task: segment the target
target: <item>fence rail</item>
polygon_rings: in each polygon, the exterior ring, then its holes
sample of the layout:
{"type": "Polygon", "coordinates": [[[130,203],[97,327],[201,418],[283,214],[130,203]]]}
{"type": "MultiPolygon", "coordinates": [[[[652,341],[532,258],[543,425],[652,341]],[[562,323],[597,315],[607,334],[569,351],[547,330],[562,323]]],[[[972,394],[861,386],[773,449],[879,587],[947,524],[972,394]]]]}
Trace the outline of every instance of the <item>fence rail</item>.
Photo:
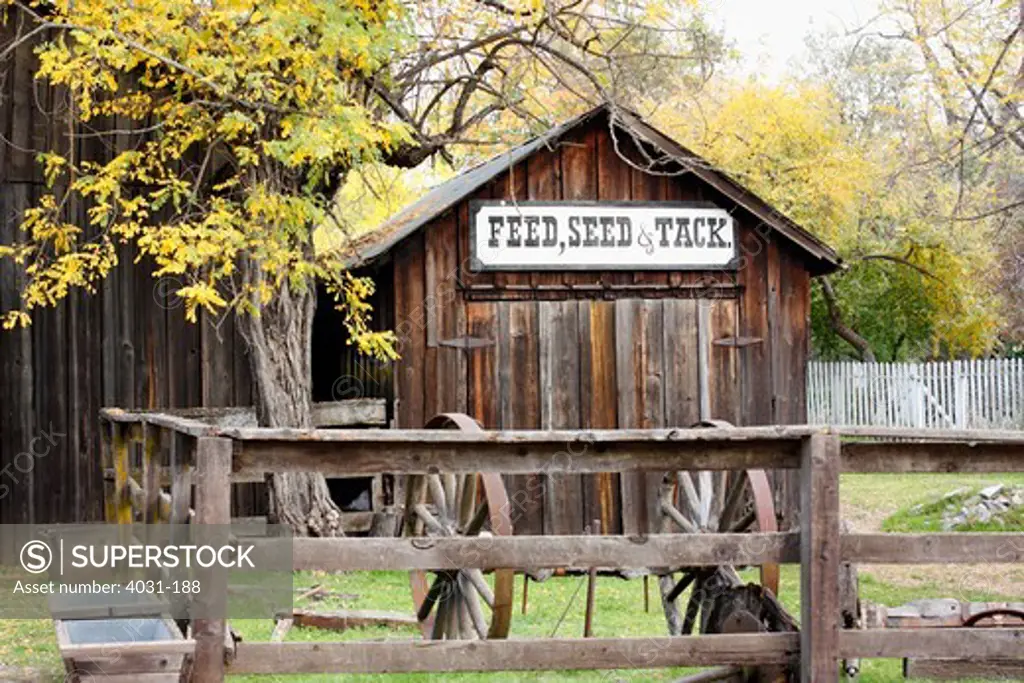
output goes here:
{"type": "Polygon", "coordinates": [[[808,422],[814,424],[885,427],[999,429],[1024,429],[1024,358],[924,363],[811,362],[808,367],[807,390],[808,422]]]}

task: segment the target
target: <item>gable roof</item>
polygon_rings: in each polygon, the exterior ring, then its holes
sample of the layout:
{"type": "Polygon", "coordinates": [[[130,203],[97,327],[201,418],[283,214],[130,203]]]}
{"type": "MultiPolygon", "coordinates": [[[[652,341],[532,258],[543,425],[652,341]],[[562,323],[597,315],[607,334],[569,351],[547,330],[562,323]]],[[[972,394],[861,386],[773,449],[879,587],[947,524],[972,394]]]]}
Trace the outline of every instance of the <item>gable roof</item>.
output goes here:
{"type": "Polygon", "coordinates": [[[807,268],[814,275],[831,273],[841,267],[841,261],[833,249],[726,174],[713,168],[712,164],[648,124],[637,114],[610,104],[602,104],[581,115],[553,127],[544,133],[512,149],[498,155],[441,184],[385,221],[379,228],[357,240],[353,246],[358,262],[363,263],[374,260],[436,217],[468,197],[502,173],[544,148],[552,148],[566,134],[603,114],[609,116],[611,124],[631,134],[640,141],[648,144],[666,157],[668,161],[678,164],[729,199],[745,209],[799,249],[806,256],[807,268]]]}

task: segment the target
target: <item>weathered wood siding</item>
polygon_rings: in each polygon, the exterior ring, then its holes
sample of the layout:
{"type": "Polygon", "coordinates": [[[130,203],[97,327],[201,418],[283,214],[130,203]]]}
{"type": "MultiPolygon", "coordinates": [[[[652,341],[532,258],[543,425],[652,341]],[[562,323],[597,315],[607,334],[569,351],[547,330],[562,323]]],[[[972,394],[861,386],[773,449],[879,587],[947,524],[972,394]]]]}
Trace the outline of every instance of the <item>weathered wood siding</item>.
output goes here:
{"type": "MultiPolygon", "coordinates": [[[[712,417],[743,425],[804,422],[804,375],[808,344],[809,276],[793,247],[774,236],[748,213],[690,175],[651,175],[636,169],[617,154],[605,120],[600,118],[499,176],[470,199],[705,200],[734,211],[744,260],[736,272],[469,272],[469,201],[459,203],[399,245],[393,253],[396,328],[402,341],[403,355],[396,368],[397,426],[418,427],[434,412],[466,410],[489,429],[688,427],[701,419],[702,397],[712,417]],[[698,366],[705,353],[711,370],[706,398],[701,396],[698,366]],[[444,341],[468,337],[478,340],[478,348],[460,349],[443,346],[444,341]]],[[[507,479],[517,533],[580,533],[598,519],[605,533],[650,531],[655,520],[658,474],[571,474],[571,459],[586,455],[567,452],[551,465],[559,472],[511,476],[507,479]]],[[[793,490],[779,479],[780,503],[789,504],[793,490]]],[[[619,149],[629,156],[628,138],[619,138],[619,149]]]]}

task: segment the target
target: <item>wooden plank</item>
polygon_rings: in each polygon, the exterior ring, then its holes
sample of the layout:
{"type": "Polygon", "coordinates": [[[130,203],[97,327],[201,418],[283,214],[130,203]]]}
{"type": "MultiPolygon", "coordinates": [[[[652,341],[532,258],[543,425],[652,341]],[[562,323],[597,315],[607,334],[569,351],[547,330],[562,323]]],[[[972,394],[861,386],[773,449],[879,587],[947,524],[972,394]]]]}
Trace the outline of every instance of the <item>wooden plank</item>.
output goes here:
{"type": "MultiPolygon", "coordinates": [[[[545,302],[538,305],[540,341],[541,401],[541,426],[545,429],[574,429],[580,427],[580,357],[578,307],[575,302],[545,302]]],[[[544,475],[545,490],[543,504],[544,534],[566,534],[581,533],[590,521],[584,515],[583,502],[583,484],[580,474],[559,474],[553,469],[544,475]]],[[[571,458],[586,457],[586,451],[568,453],[571,458]]]]}
{"type": "MultiPolygon", "coordinates": [[[[193,620],[193,632],[196,643],[193,673],[193,680],[197,683],[220,683],[224,678],[227,579],[226,572],[213,570],[202,574],[203,591],[196,599],[197,613],[204,617],[193,620]]],[[[230,479],[232,452],[232,444],[230,439],[203,437],[196,440],[196,523],[211,525],[230,525],[230,479]]]]}
{"type": "MultiPolygon", "coordinates": [[[[540,428],[541,408],[538,326],[538,303],[499,303],[499,318],[502,328],[499,335],[500,349],[499,383],[501,402],[501,429],[526,430],[540,428]]],[[[539,473],[544,467],[537,467],[518,476],[507,477],[506,484],[513,511],[513,523],[517,534],[543,534],[543,481],[539,473]]],[[[502,470],[510,475],[515,470],[502,470]]]]}
{"type": "Polygon", "coordinates": [[[449,211],[428,225],[424,232],[426,269],[426,297],[423,303],[426,309],[426,346],[424,360],[426,371],[424,419],[445,412],[466,412],[466,360],[463,350],[439,344],[440,342],[465,336],[466,324],[463,303],[458,293],[457,282],[458,275],[457,226],[454,212],[449,211]]]}
{"type": "Polygon", "coordinates": [[[426,368],[424,360],[426,347],[425,274],[424,245],[422,232],[417,232],[400,245],[394,252],[395,328],[400,356],[395,367],[397,400],[395,409],[396,425],[401,428],[419,428],[425,424],[425,376],[426,368]]]}
{"type": "Polygon", "coordinates": [[[842,561],[876,564],[941,564],[964,563],[1024,563],[1024,535],[1018,533],[1002,532],[998,533],[931,533],[921,534],[899,533],[866,533],[844,534],[842,538],[842,561]]]}
{"type": "Polygon", "coordinates": [[[673,300],[663,302],[664,329],[665,401],[665,427],[688,428],[700,420],[698,388],[697,317],[697,302],[692,300],[673,300]]]}
{"type": "Polygon", "coordinates": [[[911,443],[903,442],[858,442],[844,443],[842,447],[842,468],[844,472],[931,473],[999,473],[1024,471],[1024,446],[1014,442],[1007,443],[976,441],[911,443]]]}
{"type": "Polygon", "coordinates": [[[761,343],[750,345],[739,352],[741,404],[742,423],[751,425],[770,424],[772,420],[772,380],[770,360],[771,339],[768,318],[767,290],[768,286],[768,245],[766,235],[749,228],[742,222],[739,228],[741,259],[739,278],[743,290],[739,305],[739,335],[762,339],[761,343]]]}
{"type": "Polygon", "coordinates": [[[904,669],[905,677],[913,679],[946,680],[981,679],[988,680],[1024,680],[1024,659],[1012,660],[1008,659],[962,660],[945,658],[937,659],[927,659],[911,657],[906,659],[904,669]]]}
{"type": "MultiPolygon", "coordinates": [[[[640,365],[644,332],[642,321],[642,310],[640,302],[635,300],[616,300],[615,305],[615,358],[619,429],[641,428],[643,413],[643,370],[640,365]]],[[[621,512],[623,533],[636,534],[648,531],[646,493],[644,476],[638,472],[625,472],[620,477],[621,512]]]]}
{"type": "Polygon", "coordinates": [[[887,629],[847,630],[841,633],[839,645],[839,656],[845,659],[858,657],[883,658],[918,657],[926,658],[945,657],[978,661],[990,659],[1019,659],[1024,648],[1024,628],[991,628],[887,629]]]}
{"type": "Polygon", "coordinates": [[[841,613],[839,578],[840,570],[840,539],[839,475],[840,463],[839,440],[835,435],[818,434],[808,437],[803,446],[801,475],[801,619],[800,644],[801,680],[807,683],[825,683],[838,680],[839,636],[841,613]]]}
{"type": "Polygon", "coordinates": [[[486,341],[488,345],[469,351],[468,378],[468,401],[469,413],[486,429],[500,428],[499,386],[498,369],[500,365],[498,342],[498,305],[494,303],[466,303],[467,321],[467,334],[473,338],[486,341]]]}
{"type": "Polygon", "coordinates": [[[393,628],[419,627],[419,622],[414,614],[409,614],[372,610],[341,610],[325,612],[321,612],[310,610],[294,609],[289,619],[295,626],[339,631],[343,631],[355,628],[378,627],[383,626],[393,628]]]}
{"type": "Polygon", "coordinates": [[[738,352],[736,348],[714,344],[717,340],[735,337],[737,329],[738,306],[736,300],[715,300],[710,303],[710,327],[708,356],[709,360],[710,375],[709,379],[710,405],[712,419],[726,420],[732,424],[739,424],[741,420],[738,352]]]}
{"type": "MultiPolygon", "coordinates": [[[[543,147],[527,158],[527,196],[529,200],[559,200],[562,196],[562,183],[561,154],[557,145],[550,148],[543,147]]],[[[529,273],[530,283],[535,288],[563,284],[563,273],[556,271],[536,271],[529,273]]]]}
{"type": "MultiPolygon", "coordinates": [[[[236,442],[235,474],[244,476],[271,471],[319,471],[326,476],[352,476],[382,472],[408,473],[493,471],[509,474],[526,474],[544,471],[565,461],[566,453],[586,452],[588,456],[572,458],[572,470],[578,473],[717,469],[792,468],[799,462],[797,441],[774,438],[722,442],[678,439],[680,432],[669,432],[664,441],[633,441],[625,434],[610,432],[601,433],[555,432],[517,434],[503,433],[500,441],[488,434],[481,438],[452,440],[434,437],[430,431],[403,432],[402,439],[394,439],[392,434],[355,435],[345,440],[294,442],[277,440],[249,440],[236,442]],[[408,434],[423,435],[418,442],[405,439],[408,434]]],[[[528,497],[522,501],[525,508],[536,496],[528,497]]]]}
{"type": "Polygon", "coordinates": [[[786,664],[798,649],[798,634],[764,633],[684,637],[525,639],[473,641],[349,642],[323,643],[239,643],[236,659],[229,670],[231,674],[274,674],[434,672],[593,669],[627,669],[717,665],[741,661],[745,663],[786,664]]]}
{"type": "Polygon", "coordinates": [[[91,644],[70,644],[60,646],[61,656],[66,659],[76,659],[87,660],[112,657],[111,649],[115,649],[122,658],[139,656],[184,654],[191,655],[196,646],[195,642],[188,640],[162,640],[149,642],[140,641],[134,642],[103,643],[91,644]]]}
{"type": "MultiPolygon", "coordinates": [[[[613,429],[618,425],[617,402],[615,335],[615,303],[606,301],[591,301],[579,303],[580,366],[581,427],[593,429],[613,429]]],[[[620,484],[618,475],[611,473],[601,473],[594,475],[582,475],[585,520],[601,519],[602,534],[621,534],[620,484]]]]}
{"type": "MultiPolygon", "coordinates": [[[[613,568],[638,568],[663,566],[715,566],[725,563],[740,565],[771,563],[795,563],[799,561],[799,533],[770,533],[750,534],[656,534],[637,536],[494,536],[483,546],[478,539],[461,537],[437,537],[429,540],[398,538],[293,538],[294,569],[299,570],[349,571],[477,568],[484,569],[502,568],[531,569],[538,567],[561,567],[569,569],[585,569],[593,566],[613,568]]],[[[256,548],[253,557],[259,557],[263,543],[258,539],[251,539],[256,548]]],[[[264,544],[269,552],[275,552],[273,542],[264,544]]]]}

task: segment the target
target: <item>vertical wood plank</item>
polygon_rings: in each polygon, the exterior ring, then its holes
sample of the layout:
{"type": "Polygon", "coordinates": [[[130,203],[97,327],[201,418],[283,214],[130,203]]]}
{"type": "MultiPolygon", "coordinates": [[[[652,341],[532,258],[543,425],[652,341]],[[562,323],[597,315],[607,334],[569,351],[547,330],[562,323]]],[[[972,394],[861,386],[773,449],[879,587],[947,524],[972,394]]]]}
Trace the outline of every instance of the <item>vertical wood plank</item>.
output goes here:
{"type": "Polygon", "coordinates": [[[419,428],[425,424],[425,352],[426,340],[425,265],[422,232],[412,236],[396,249],[393,276],[395,296],[395,329],[400,357],[395,366],[396,407],[395,411],[396,425],[400,428],[419,428]]]}
{"type": "MultiPolygon", "coordinates": [[[[615,302],[615,328],[616,372],[618,407],[618,428],[623,429],[640,427],[643,419],[643,379],[644,367],[640,365],[644,333],[641,304],[638,300],[620,299],[615,302]]],[[[647,529],[647,509],[644,473],[624,472],[620,476],[621,505],[623,534],[645,533],[647,529]]]]}
{"type": "MultiPolygon", "coordinates": [[[[582,408],[581,427],[589,429],[615,429],[618,423],[617,407],[615,304],[609,301],[579,301],[580,364],[580,388],[582,408]]],[[[620,478],[616,473],[583,475],[585,520],[601,519],[602,534],[621,534],[620,478]]]]}
{"type": "Polygon", "coordinates": [[[427,347],[425,353],[427,376],[425,415],[427,419],[441,412],[466,412],[466,355],[461,349],[440,345],[440,342],[464,337],[466,333],[465,309],[457,284],[459,268],[457,249],[457,225],[455,213],[450,210],[425,228],[427,347]]]}
{"type": "Polygon", "coordinates": [[[741,264],[739,274],[739,281],[743,288],[739,314],[739,335],[760,341],[738,350],[739,355],[742,410],[744,425],[764,425],[772,423],[770,347],[771,343],[768,318],[768,245],[766,236],[741,224],[740,235],[741,264]]]}
{"type": "Polygon", "coordinates": [[[469,351],[469,389],[468,404],[471,415],[486,429],[500,429],[500,421],[498,368],[500,364],[498,344],[498,316],[496,303],[467,303],[467,332],[473,338],[490,341],[491,345],[469,351]]]}
{"type": "MultiPolygon", "coordinates": [[[[213,570],[207,574],[210,587],[204,582],[203,589],[197,599],[201,604],[203,618],[193,620],[193,632],[196,643],[193,673],[193,680],[197,683],[221,683],[224,679],[225,619],[221,616],[226,608],[227,588],[227,578],[225,570],[213,570]]],[[[196,523],[208,525],[223,525],[225,533],[230,522],[230,479],[232,456],[232,443],[230,439],[211,437],[200,437],[196,441],[196,523]]]]}
{"type": "Polygon", "coordinates": [[[738,359],[738,347],[714,343],[720,340],[727,340],[736,337],[738,308],[736,300],[721,299],[710,302],[710,346],[708,353],[710,372],[709,386],[711,415],[715,419],[725,420],[735,425],[741,423],[738,359]]]}
{"type": "MultiPolygon", "coordinates": [[[[540,340],[541,406],[541,429],[578,429],[580,425],[580,359],[578,305],[573,301],[539,302],[538,307],[540,340]]],[[[544,534],[581,534],[589,519],[585,516],[581,475],[550,472],[544,475],[545,488],[544,501],[544,534]]],[[[564,463],[567,459],[559,459],[556,464],[564,463]]]]}
{"type": "Polygon", "coordinates": [[[664,328],[665,402],[665,427],[688,428],[700,420],[698,364],[697,301],[692,299],[668,299],[663,302],[664,328]]]}
{"type": "Polygon", "coordinates": [[[840,572],[840,537],[839,484],[840,452],[839,437],[831,434],[816,434],[807,438],[803,444],[800,475],[801,481],[801,680],[806,683],[826,683],[838,680],[839,622],[841,615],[839,576],[840,572]]]}
{"type": "MultiPolygon", "coordinates": [[[[498,356],[502,359],[499,371],[501,406],[501,429],[540,429],[541,409],[538,324],[538,306],[536,302],[499,302],[500,347],[498,356]]],[[[508,476],[506,480],[512,510],[512,518],[516,534],[542,535],[544,530],[543,507],[543,482],[539,474],[508,476]]]]}

